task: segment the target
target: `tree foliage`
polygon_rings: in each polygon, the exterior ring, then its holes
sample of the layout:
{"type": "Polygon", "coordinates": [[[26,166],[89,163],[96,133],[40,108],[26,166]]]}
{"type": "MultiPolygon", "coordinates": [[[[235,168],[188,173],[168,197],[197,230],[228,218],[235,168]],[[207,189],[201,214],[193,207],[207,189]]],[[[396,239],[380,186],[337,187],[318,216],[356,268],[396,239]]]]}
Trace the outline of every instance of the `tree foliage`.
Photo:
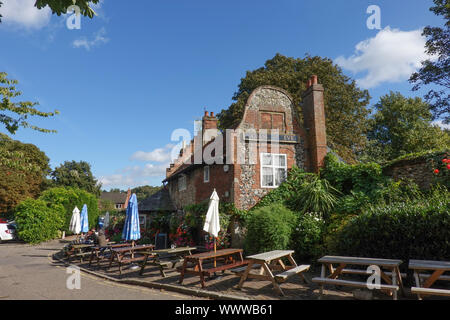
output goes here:
{"type": "Polygon", "coordinates": [[[160,190],[161,190],[162,187],[160,186],[158,187],[146,185],[147,186],[141,186],[131,189],[131,193],[135,193],[137,197],[138,201],[142,201],[160,190]]]}
{"type": "Polygon", "coordinates": [[[7,73],[3,72],[0,72],[0,95],[1,99],[0,104],[0,122],[4,124],[9,133],[14,134],[20,127],[29,128],[42,132],[57,132],[53,130],[46,129],[30,124],[27,120],[29,116],[50,117],[60,113],[56,110],[53,112],[41,112],[34,107],[40,104],[37,102],[23,101],[15,102],[11,101],[19,96],[23,93],[17,90],[15,85],[18,84],[18,80],[12,80],[7,78],[7,73]]]}
{"type": "Polygon", "coordinates": [[[369,147],[365,151],[366,157],[373,161],[380,162],[388,161],[399,157],[406,154],[424,151],[432,149],[443,149],[450,146],[450,135],[438,126],[432,124],[432,115],[429,109],[429,105],[420,98],[407,98],[399,93],[390,92],[390,94],[383,96],[374,108],[376,112],[370,120],[370,128],[368,132],[369,147]]]}
{"type": "Polygon", "coordinates": [[[0,133],[0,151],[2,155],[0,158],[0,215],[4,215],[8,213],[21,201],[29,197],[34,198],[38,196],[44,187],[45,178],[50,171],[49,164],[49,160],[45,153],[40,150],[35,146],[31,144],[26,144],[12,139],[5,135],[0,133]]]}
{"type": "Polygon", "coordinates": [[[82,189],[88,192],[93,194],[98,197],[100,196],[101,185],[95,178],[92,173],[90,164],[84,161],[76,162],[78,161],[65,161],[64,163],[54,169],[50,174],[52,181],[53,186],[58,187],[60,186],[65,187],[70,187],[82,189]]]}
{"type": "Polygon", "coordinates": [[[410,81],[415,84],[412,90],[417,90],[423,86],[431,84],[437,85],[440,89],[434,90],[430,90],[425,96],[426,101],[430,103],[433,114],[435,119],[443,116],[446,123],[450,123],[450,31],[450,4],[449,0],[434,0],[435,5],[429,9],[437,15],[443,17],[445,21],[444,27],[434,27],[428,26],[424,28],[422,35],[427,37],[426,48],[427,53],[437,58],[434,60],[429,59],[422,62],[422,68],[411,76],[410,81]]]}
{"type": "Polygon", "coordinates": [[[301,96],[306,88],[306,83],[313,73],[318,75],[319,82],[324,85],[325,107],[328,145],[335,150],[347,161],[353,161],[355,157],[355,152],[363,149],[365,145],[365,137],[366,119],[368,112],[365,107],[369,102],[370,97],[368,91],[357,88],[355,81],[344,75],[341,69],[328,58],[306,56],[305,59],[286,57],[278,53],[273,59],[266,61],[265,66],[253,71],[247,71],[246,76],[242,78],[237,91],[233,97],[234,102],[229,107],[218,114],[219,124],[222,129],[232,128],[238,125],[242,118],[245,104],[251,92],[259,86],[264,85],[273,85],[285,89],[290,93],[299,109],[299,115],[302,115],[300,104],[302,100],[301,96]]]}
{"type": "Polygon", "coordinates": [[[80,7],[81,14],[90,18],[93,18],[96,14],[90,5],[92,4],[96,4],[100,2],[100,0],[76,0],[75,2],[72,0],[36,0],[35,5],[39,10],[47,6],[51,9],[53,14],[61,15],[66,13],[68,7],[74,4],[80,7]]]}

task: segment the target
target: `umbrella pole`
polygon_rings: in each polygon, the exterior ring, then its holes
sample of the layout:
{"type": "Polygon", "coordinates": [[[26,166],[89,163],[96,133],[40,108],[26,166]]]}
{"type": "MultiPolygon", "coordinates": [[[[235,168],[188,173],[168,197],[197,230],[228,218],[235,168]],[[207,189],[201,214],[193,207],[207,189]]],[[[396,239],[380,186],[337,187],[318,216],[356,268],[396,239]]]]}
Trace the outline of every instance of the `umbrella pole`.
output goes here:
{"type": "MultiPolygon", "coordinates": [[[[132,247],[134,247],[135,243],[134,239],[133,241],[132,239],[132,247]]],[[[132,250],[132,260],[134,257],[134,250],[132,250]]]]}
{"type": "MultiPolygon", "coordinates": [[[[216,239],[214,236],[214,252],[216,255],[216,239]]],[[[216,268],[216,258],[214,258],[214,268],[216,268]]]]}

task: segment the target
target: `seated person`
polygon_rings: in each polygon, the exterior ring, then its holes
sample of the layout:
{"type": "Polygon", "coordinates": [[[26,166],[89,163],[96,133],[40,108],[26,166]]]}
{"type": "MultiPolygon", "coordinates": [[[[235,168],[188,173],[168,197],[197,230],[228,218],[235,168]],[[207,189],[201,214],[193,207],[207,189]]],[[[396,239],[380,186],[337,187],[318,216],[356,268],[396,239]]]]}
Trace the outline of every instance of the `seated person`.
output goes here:
{"type": "Polygon", "coordinates": [[[108,243],[109,239],[106,239],[105,233],[103,229],[100,229],[97,235],[96,236],[96,241],[100,247],[106,247],[108,243]]]}

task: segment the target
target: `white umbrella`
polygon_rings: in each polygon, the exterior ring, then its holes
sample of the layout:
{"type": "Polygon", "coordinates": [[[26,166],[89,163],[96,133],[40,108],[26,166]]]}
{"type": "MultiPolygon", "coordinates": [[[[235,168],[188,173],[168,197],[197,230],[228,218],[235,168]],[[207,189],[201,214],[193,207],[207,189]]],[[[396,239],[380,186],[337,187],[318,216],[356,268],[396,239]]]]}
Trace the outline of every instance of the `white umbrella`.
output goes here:
{"type": "MultiPolygon", "coordinates": [[[[214,252],[216,252],[216,238],[218,236],[220,229],[219,206],[219,198],[215,189],[214,190],[210,198],[208,210],[206,216],[205,223],[203,229],[205,231],[214,236],[214,252]]],[[[214,260],[214,266],[216,266],[216,260],[214,260]]]]}
{"type": "Polygon", "coordinates": [[[81,223],[80,212],[78,208],[76,206],[73,211],[73,215],[72,215],[70,223],[69,230],[70,231],[75,234],[79,234],[81,231],[81,223]]]}

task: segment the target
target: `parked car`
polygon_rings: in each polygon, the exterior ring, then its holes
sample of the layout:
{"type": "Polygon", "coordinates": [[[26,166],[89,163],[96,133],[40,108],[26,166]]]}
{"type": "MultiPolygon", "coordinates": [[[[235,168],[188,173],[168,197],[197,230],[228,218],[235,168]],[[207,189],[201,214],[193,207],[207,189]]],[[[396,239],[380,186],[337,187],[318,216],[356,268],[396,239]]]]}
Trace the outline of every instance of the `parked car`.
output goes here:
{"type": "Polygon", "coordinates": [[[0,243],[6,240],[12,240],[16,239],[16,231],[17,227],[14,221],[7,221],[2,219],[1,221],[0,219],[0,243]]]}

